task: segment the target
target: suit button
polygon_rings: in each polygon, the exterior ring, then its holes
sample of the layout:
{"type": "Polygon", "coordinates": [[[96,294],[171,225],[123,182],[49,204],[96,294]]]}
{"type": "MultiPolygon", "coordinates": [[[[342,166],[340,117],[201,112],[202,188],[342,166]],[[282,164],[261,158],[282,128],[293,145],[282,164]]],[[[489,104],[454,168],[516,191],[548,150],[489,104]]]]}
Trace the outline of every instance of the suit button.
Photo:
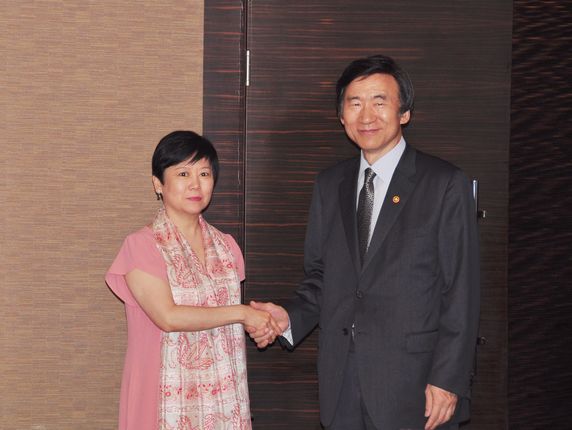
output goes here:
{"type": "Polygon", "coordinates": [[[362,291],[361,290],[357,290],[356,293],[356,297],[359,299],[363,298],[364,295],[362,291]]]}
{"type": "Polygon", "coordinates": [[[343,328],[342,331],[343,335],[346,336],[348,335],[349,331],[347,328],[343,328]]]}

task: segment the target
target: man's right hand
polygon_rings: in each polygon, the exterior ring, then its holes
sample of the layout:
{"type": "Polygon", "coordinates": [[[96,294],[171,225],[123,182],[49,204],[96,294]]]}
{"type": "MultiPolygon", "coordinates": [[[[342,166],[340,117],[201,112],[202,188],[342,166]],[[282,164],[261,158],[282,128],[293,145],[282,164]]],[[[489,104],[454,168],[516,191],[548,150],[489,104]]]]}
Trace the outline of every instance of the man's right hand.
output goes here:
{"type": "MultiPolygon", "coordinates": [[[[250,306],[258,310],[265,311],[271,314],[271,315],[281,329],[280,335],[289,327],[289,317],[287,312],[283,307],[270,302],[259,302],[251,301],[250,306]]],[[[266,333],[261,332],[256,330],[256,328],[247,326],[246,329],[250,336],[255,342],[258,348],[264,348],[273,342],[274,339],[266,333]]]]}

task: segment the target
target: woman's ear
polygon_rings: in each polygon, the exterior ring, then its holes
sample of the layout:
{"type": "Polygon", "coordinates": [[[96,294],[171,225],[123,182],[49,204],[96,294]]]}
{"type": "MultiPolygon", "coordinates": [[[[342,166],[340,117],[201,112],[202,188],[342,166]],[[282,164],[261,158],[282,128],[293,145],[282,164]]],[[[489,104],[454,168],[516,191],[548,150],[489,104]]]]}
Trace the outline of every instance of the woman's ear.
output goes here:
{"type": "Polygon", "coordinates": [[[155,193],[157,194],[161,194],[162,192],[162,188],[163,184],[161,182],[156,176],[152,176],[152,181],[155,193]]]}

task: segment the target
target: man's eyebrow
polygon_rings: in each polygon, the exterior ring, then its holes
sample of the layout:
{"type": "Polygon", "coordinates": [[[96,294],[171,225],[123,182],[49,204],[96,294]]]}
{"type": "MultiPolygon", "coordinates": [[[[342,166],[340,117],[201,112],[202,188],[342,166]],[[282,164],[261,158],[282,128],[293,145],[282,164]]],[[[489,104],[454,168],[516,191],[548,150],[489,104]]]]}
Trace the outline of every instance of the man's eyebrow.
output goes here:
{"type": "Polygon", "coordinates": [[[373,99],[379,99],[386,100],[387,98],[388,97],[384,94],[377,94],[373,96],[373,99]]]}

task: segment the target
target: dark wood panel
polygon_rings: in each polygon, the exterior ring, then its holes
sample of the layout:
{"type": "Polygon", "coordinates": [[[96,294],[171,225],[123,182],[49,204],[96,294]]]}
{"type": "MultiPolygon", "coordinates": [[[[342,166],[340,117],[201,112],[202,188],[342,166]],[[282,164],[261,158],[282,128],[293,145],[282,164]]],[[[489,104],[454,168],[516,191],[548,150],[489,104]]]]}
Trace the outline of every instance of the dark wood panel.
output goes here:
{"type": "Polygon", "coordinates": [[[221,171],[212,202],[205,216],[209,221],[222,230],[233,235],[240,245],[243,245],[244,229],[243,217],[244,211],[244,68],[242,53],[244,49],[244,9],[241,2],[226,0],[205,0],[204,22],[203,113],[203,134],[211,140],[217,149],[221,163],[221,171]]]}
{"type": "Polygon", "coordinates": [[[513,41],[510,184],[509,286],[509,419],[512,429],[572,429],[570,410],[572,403],[572,370],[569,363],[572,350],[572,192],[572,83],[572,58],[570,54],[572,35],[572,16],[569,2],[540,2],[529,0],[514,0],[514,32],[513,41]]]}
{"type": "MultiPolygon", "coordinates": [[[[306,218],[314,176],[320,170],[358,152],[347,140],[335,116],[334,89],[336,79],[347,63],[355,58],[383,52],[394,57],[410,72],[417,93],[416,112],[405,136],[410,144],[456,163],[481,182],[481,205],[489,214],[481,226],[483,273],[483,307],[481,333],[489,342],[479,351],[478,370],[474,392],[474,416],[471,428],[501,429],[506,427],[506,261],[510,57],[511,39],[511,2],[487,0],[430,2],[410,1],[405,9],[401,1],[332,1],[274,1],[252,2],[248,22],[248,46],[251,51],[251,83],[247,95],[245,238],[248,282],[247,297],[278,300],[291,294],[302,274],[302,249],[306,218]]],[[[319,414],[306,410],[306,405],[316,401],[316,388],[308,386],[308,378],[314,378],[316,333],[306,341],[304,349],[288,354],[272,348],[265,352],[250,351],[250,378],[255,424],[272,423],[271,410],[285,411],[280,420],[296,420],[295,428],[315,428],[319,414]],[[291,375],[280,370],[283,361],[275,362],[279,354],[286,354],[296,372],[291,375]],[[308,377],[298,382],[296,375],[301,372],[308,377]]]]}

